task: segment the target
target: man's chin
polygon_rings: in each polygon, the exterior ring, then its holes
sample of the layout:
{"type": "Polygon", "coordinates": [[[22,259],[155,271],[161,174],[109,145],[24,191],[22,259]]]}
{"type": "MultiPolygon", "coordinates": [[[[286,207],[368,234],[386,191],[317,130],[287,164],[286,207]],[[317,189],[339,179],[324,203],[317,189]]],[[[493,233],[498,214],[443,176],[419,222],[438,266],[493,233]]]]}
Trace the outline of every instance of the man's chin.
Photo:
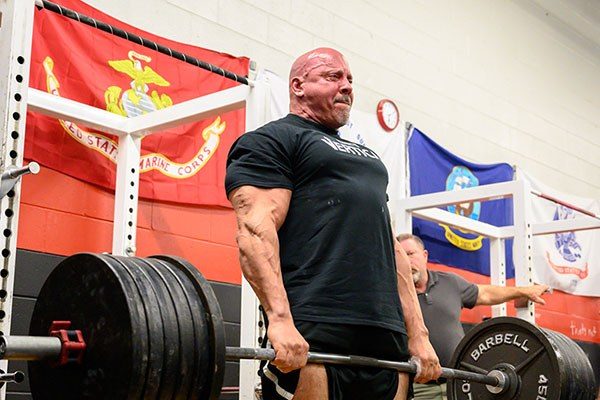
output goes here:
{"type": "Polygon", "coordinates": [[[421,276],[420,272],[413,272],[412,275],[413,283],[416,284],[420,281],[421,276]]]}
{"type": "Polygon", "coordinates": [[[348,110],[340,113],[336,115],[336,121],[339,125],[340,127],[345,125],[349,122],[350,118],[350,109],[348,106],[348,110]]]}

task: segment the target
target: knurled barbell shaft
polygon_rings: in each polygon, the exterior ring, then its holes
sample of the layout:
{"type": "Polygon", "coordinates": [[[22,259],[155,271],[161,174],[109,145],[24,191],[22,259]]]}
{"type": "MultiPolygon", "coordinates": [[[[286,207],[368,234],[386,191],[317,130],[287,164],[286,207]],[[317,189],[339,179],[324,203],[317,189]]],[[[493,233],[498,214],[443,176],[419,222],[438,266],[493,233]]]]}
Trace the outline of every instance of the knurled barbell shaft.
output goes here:
{"type": "MultiPolygon", "coordinates": [[[[413,374],[417,374],[417,367],[415,363],[382,360],[374,358],[359,356],[354,356],[309,352],[308,357],[308,363],[351,365],[392,369],[413,374]]],[[[448,379],[461,379],[484,384],[502,389],[508,384],[507,380],[502,381],[496,376],[486,375],[473,372],[442,367],[442,372],[441,377],[448,379]]],[[[230,360],[250,359],[272,361],[275,357],[274,349],[226,347],[226,360],[230,360]]]]}

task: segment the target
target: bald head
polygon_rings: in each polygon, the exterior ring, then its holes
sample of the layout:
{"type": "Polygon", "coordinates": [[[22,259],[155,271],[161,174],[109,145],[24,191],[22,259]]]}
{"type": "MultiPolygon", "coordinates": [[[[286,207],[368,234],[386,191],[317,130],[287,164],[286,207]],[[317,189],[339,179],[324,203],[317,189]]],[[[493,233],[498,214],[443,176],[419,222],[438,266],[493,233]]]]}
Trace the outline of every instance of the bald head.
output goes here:
{"type": "Polygon", "coordinates": [[[314,121],[331,128],[336,129],[347,123],[353,99],[352,82],[352,76],[347,62],[344,57],[339,51],[329,48],[317,48],[298,57],[292,65],[289,78],[290,112],[314,121]]]}
{"type": "Polygon", "coordinates": [[[301,55],[296,59],[292,65],[289,78],[290,82],[296,77],[305,77],[313,69],[333,59],[343,60],[345,62],[343,55],[335,49],[322,47],[323,48],[317,48],[301,55]]]}

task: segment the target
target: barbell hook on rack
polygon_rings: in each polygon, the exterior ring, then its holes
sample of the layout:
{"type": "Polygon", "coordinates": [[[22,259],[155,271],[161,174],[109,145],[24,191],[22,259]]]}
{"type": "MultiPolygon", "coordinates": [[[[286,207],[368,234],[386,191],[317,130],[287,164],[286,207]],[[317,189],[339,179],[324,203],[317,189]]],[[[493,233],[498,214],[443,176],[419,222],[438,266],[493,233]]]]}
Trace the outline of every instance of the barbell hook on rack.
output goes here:
{"type": "Polygon", "coordinates": [[[14,166],[10,166],[0,174],[0,198],[3,198],[15,185],[20,177],[26,174],[38,174],[40,171],[40,167],[37,162],[32,161],[28,165],[21,167],[14,166]]]}

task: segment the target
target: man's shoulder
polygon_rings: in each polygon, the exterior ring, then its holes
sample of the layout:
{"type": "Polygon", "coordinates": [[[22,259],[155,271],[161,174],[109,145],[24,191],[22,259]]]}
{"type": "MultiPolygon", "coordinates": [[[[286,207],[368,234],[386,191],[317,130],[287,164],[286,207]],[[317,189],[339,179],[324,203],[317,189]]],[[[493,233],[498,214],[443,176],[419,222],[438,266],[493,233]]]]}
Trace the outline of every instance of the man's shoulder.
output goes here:
{"type": "Polygon", "coordinates": [[[290,119],[288,114],[288,116],[275,120],[269,122],[253,130],[247,132],[241,137],[248,136],[246,137],[266,136],[274,138],[285,138],[293,135],[293,133],[298,131],[299,127],[292,122],[294,121],[290,119]]]}
{"type": "Polygon", "coordinates": [[[286,117],[284,117],[269,122],[253,130],[246,132],[246,134],[252,134],[258,132],[271,132],[276,131],[280,129],[287,124],[286,121],[286,117]]]}
{"type": "Polygon", "coordinates": [[[430,272],[434,278],[435,279],[439,281],[449,281],[462,283],[465,282],[469,283],[468,282],[467,280],[458,274],[453,272],[447,271],[438,271],[430,270],[430,272]]]}
{"type": "Polygon", "coordinates": [[[442,279],[456,279],[454,278],[459,276],[455,273],[447,271],[431,270],[429,270],[430,274],[435,278],[442,279]]]}

